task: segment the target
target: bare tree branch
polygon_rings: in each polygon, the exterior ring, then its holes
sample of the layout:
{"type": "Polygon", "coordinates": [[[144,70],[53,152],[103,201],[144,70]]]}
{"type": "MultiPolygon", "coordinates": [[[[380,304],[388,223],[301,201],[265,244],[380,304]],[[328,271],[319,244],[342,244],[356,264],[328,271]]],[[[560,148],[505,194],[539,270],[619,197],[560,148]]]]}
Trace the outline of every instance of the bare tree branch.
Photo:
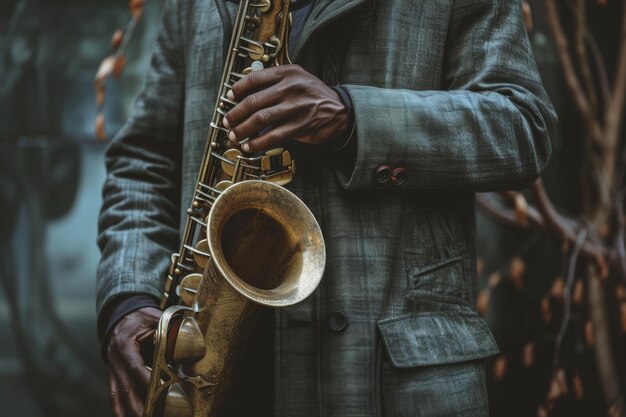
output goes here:
{"type": "Polygon", "coordinates": [[[583,117],[587,120],[593,119],[590,103],[584,93],[575,70],[569,51],[569,43],[562,27],[557,8],[556,0],[546,0],[546,6],[547,18],[555,40],[555,44],[557,51],[557,56],[564,72],[566,84],[573,96],[576,106],[583,117]]]}
{"type": "Polygon", "coordinates": [[[622,19],[620,31],[619,47],[617,68],[613,85],[613,95],[607,108],[606,125],[609,135],[616,143],[619,139],[619,133],[621,129],[623,112],[626,93],[626,5],[622,5],[622,19]]]}

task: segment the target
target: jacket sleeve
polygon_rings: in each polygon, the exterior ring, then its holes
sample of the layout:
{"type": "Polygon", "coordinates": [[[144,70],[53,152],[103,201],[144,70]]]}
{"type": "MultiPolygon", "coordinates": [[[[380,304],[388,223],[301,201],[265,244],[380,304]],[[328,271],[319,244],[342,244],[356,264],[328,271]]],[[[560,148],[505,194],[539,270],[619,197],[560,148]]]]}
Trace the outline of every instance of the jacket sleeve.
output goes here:
{"type": "Polygon", "coordinates": [[[444,56],[442,91],[417,91],[379,88],[357,85],[345,85],[352,99],[356,126],[356,144],[352,158],[344,154],[344,159],[355,161],[347,170],[338,163],[336,171],[339,180],[346,189],[386,189],[391,188],[464,190],[478,192],[522,188],[540,175],[547,163],[551,152],[550,140],[556,133],[556,115],[541,83],[523,21],[520,2],[511,0],[471,1],[455,1],[444,56]],[[407,182],[394,188],[392,182],[378,183],[374,174],[381,165],[407,169],[407,182]]]}
{"type": "Polygon", "coordinates": [[[105,153],[107,174],[103,190],[103,204],[100,212],[98,242],[102,255],[97,271],[97,309],[99,313],[114,297],[124,294],[141,293],[160,298],[164,279],[171,255],[175,251],[179,236],[180,156],[184,75],[184,61],[175,0],[167,0],[149,69],[143,89],[135,103],[128,120],[120,131],[112,140],[105,153]]]}

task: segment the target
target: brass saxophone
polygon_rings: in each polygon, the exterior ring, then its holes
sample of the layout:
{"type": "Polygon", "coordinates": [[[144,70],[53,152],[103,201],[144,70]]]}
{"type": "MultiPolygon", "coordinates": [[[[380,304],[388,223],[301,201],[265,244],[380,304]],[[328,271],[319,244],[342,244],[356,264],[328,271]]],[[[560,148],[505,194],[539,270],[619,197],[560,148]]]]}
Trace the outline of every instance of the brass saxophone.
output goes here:
{"type": "Polygon", "coordinates": [[[245,154],[238,146],[233,146],[227,139],[228,130],[223,126],[223,117],[236,103],[226,96],[232,85],[252,71],[289,62],[287,48],[289,25],[289,0],[242,0],[239,7],[196,187],[178,253],[173,254],[161,304],[164,311],[154,337],[155,351],[144,409],[144,417],[201,417],[216,416],[223,398],[232,381],[233,369],[254,324],[258,306],[281,307],[296,304],[307,297],[316,289],[323,274],[325,263],[325,246],[320,228],[311,212],[301,200],[281,186],[291,181],[296,167],[288,150],[277,148],[258,155],[245,154]]]}

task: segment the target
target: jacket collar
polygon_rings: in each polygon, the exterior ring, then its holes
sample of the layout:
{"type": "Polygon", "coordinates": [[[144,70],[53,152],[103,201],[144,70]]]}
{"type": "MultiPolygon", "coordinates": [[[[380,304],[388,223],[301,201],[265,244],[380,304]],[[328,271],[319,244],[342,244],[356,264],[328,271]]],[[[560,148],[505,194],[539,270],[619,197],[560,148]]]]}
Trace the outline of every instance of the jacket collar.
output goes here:
{"type": "MultiPolygon", "coordinates": [[[[303,28],[298,42],[294,49],[293,61],[297,57],[307,40],[318,30],[330,22],[348,14],[360,6],[368,2],[373,5],[374,0],[317,0],[314,5],[308,18],[303,28]]],[[[215,0],[219,12],[223,22],[225,42],[227,43],[230,38],[232,30],[233,22],[236,16],[236,5],[232,4],[239,2],[231,0],[215,0]]]]}

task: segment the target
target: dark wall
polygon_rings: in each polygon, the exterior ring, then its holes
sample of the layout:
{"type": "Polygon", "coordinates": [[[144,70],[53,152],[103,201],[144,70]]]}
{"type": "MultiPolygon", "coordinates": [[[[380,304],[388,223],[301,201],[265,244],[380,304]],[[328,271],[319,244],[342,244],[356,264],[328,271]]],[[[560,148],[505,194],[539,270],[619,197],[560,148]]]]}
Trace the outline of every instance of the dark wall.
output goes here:
{"type": "MultiPolygon", "coordinates": [[[[97,141],[93,133],[96,109],[93,82],[99,63],[111,50],[110,39],[114,30],[124,26],[129,19],[126,1],[6,0],[0,2],[0,341],[0,414],[16,416],[108,416],[106,372],[101,360],[95,330],[95,270],[99,255],[96,245],[96,223],[104,174],[103,154],[105,143],[97,141]]],[[[128,53],[128,65],[121,80],[108,87],[106,111],[109,133],[119,129],[143,80],[156,28],[162,1],[149,1],[128,53]]]]}

